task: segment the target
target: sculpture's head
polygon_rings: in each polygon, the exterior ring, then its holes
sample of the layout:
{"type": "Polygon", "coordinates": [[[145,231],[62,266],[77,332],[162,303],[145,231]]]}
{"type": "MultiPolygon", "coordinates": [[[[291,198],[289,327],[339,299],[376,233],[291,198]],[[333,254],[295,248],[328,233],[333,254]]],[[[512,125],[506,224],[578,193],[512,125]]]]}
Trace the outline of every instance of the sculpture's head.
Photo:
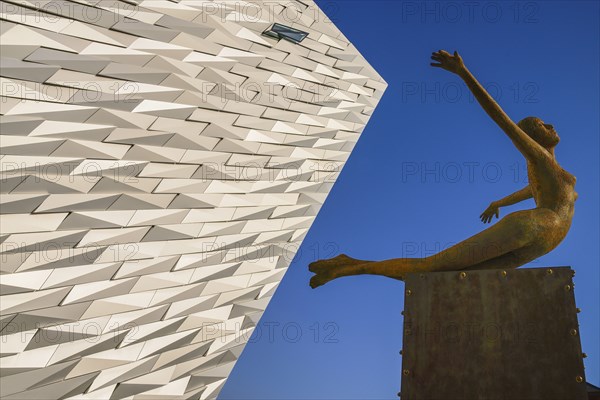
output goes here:
{"type": "Polygon", "coordinates": [[[517,125],[530,137],[543,147],[549,150],[555,147],[559,143],[560,139],[553,126],[544,122],[539,118],[530,116],[519,121],[517,125]]]}

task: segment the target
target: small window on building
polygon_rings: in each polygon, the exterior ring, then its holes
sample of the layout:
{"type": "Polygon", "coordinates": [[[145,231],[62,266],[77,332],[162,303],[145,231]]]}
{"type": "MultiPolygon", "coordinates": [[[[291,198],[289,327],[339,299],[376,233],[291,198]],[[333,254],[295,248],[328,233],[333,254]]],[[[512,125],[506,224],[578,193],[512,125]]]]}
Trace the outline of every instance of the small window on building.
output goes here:
{"type": "Polygon", "coordinates": [[[308,36],[308,33],[303,31],[292,28],[281,24],[276,23],[262,34],[278,39],[283,38],[297,44],[301,42],[308,36]]]}

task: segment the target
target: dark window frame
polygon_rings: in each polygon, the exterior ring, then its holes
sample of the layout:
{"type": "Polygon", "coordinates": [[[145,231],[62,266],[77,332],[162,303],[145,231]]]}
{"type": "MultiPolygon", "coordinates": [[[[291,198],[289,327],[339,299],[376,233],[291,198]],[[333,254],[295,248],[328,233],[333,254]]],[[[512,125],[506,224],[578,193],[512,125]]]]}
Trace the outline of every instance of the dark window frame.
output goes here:
{"type": "Polygon", "coordinates": [[[301,30],[277,23],[274,23],[271,27],[263,32],[263,35],[277,39],[285,39],[293,43],[298,44],[302,42],[310,33],[302,31],[301,30]]]}

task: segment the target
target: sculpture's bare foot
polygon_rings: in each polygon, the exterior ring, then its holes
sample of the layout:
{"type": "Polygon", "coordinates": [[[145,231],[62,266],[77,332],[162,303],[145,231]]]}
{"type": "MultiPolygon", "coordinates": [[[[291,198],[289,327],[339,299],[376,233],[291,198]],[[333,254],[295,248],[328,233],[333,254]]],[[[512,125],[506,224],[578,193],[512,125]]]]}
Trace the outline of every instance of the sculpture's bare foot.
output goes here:
{"type": "Polygon", "coordinates": [[[335,279],[340,276],[344,276],[342,271],[345,267],[349,267],[356,265],[368,263],[368,261],[354,259],[344,254],[342,254],[330,259],[320,260],[309,264],[309,270],[317,274],[310,279],[310,287],[315,288],[321,286],[330,281],[335,279]]]}
{"type": "Polygon", "coordinates": [[[309,271],[319,274],[319,273],[328,272],[342,266],[364,264],[366,261],[358,260],[354,259],[344,254],[340,254],[334,258],[316,261],[309,264],[309,271]]]}
{"type": "Polygon", "coordinates": [[[331,274],[327,273],[319,273],[315,275],[310,279],[310,287],[314,289],[325,284],[334,279],[335,279],[335,276],[331,274]]]}

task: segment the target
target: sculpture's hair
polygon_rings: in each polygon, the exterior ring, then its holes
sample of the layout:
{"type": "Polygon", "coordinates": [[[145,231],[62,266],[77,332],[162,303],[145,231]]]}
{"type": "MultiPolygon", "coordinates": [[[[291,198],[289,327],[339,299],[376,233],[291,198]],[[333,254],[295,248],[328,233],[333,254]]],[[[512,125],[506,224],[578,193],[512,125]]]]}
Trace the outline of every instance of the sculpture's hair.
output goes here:
{"type": "Polygon", "coordinates": [[[520,128],[531,137],[535,140],[536,139],[534,135],[536,124],[539,119],[539,118],[533,116],[529,116],[525,118],[524,118],[517,123],[517,125],[520,128]]]}
{"type": "Polygon", "coordinates": [[[517,123],[517,126],[523,130],[528,136],[534,140],[539,144],[545,148],[551,148],[557,145],[560,140],[558,136],[555,132],[550,134],[547,129],[541,129],[539,125],[540,121],[541,120],[537,117],[530,116],[523,119],[517,123]]]}

